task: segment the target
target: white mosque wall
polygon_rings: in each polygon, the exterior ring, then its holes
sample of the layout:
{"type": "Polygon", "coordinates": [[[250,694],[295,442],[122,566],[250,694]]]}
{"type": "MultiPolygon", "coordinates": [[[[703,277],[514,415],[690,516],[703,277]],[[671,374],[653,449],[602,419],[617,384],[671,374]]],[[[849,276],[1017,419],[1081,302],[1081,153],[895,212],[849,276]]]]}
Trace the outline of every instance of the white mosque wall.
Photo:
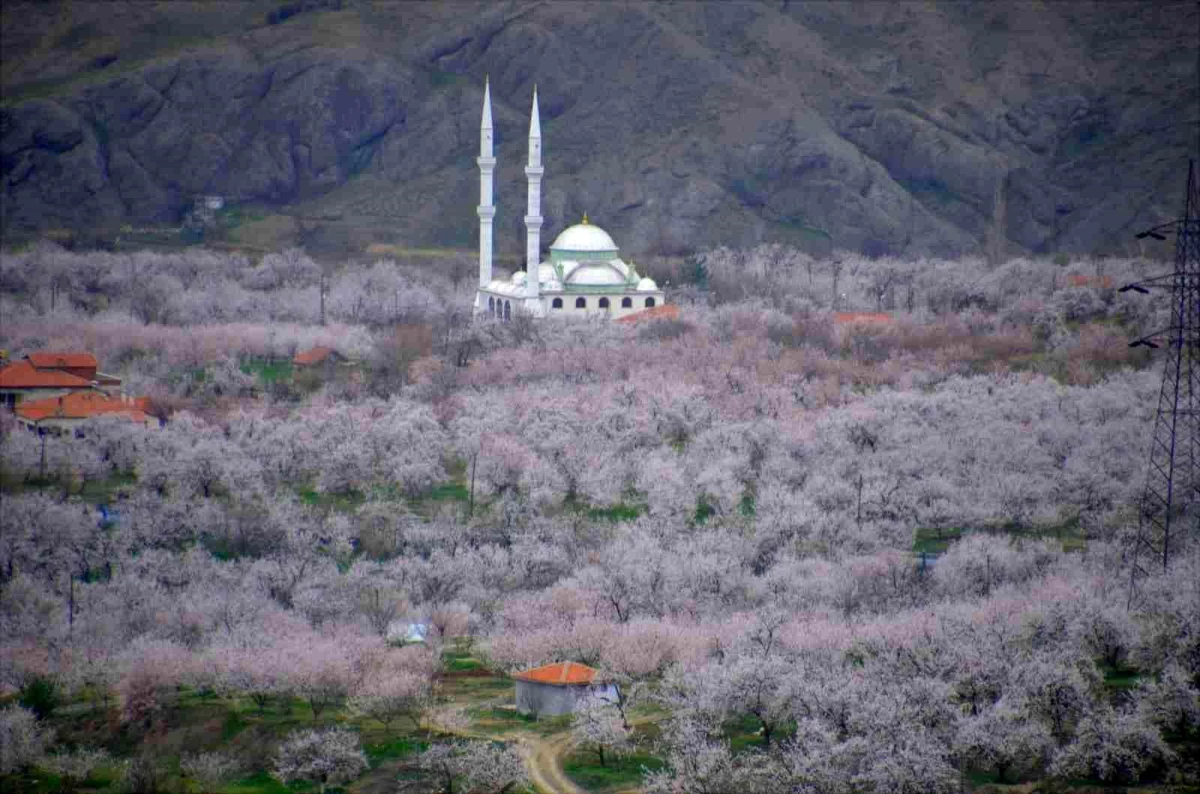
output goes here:
{"type": "MultiPolygon", "coordinates": [[[[559,317],[572,318],[601,317],[616,319],[665,304],[663,294],[659,292],[641,292],[634,294],[616,294],[612,295],[592,294],[583,295],[575,293],[542,294],[539,298],[542,308],[541,316],[549,318],[559,317]],[[607,305],[601,305],[602,300],[607,300],[607,305]],[[555,305],[558,300],[562,305],[555,305]]],[[[477,306],[481,314],[505,319],[504,308],[507,303],[509,319],[522,311],[525,298],[523,292],[480,290],[477,306]]]]}

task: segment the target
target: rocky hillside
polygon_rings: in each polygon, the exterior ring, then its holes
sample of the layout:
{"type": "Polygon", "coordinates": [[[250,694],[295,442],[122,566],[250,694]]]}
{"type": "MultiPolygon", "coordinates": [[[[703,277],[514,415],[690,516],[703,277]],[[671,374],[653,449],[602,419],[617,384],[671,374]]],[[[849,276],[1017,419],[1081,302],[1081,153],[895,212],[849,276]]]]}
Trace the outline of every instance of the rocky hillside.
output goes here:
{"type": "Polygon", "coordinates": [[[276,236],[351,249],[376,240],[412,247],[470,247],[476,238],[478,122],[484,76],[491,75],[498,131],[498,248],[521,251],[526,127],[532,86],[540,88],[546,169],[544,241],[586,211],[634,256],[771,240],[884,253],[1129,251],[1134,230],[1178,215],[1187,157],[1197,148],[1199,11],[1195,2],[901,3],[710,2],[368,3],[363,0],[223,3],[138,2],[4,3],[0,162],[5,240],[55,228],[117,230],[123,225],[178,225],[198,194],[218,194],[262,225],[281,218],[276,236]]]}

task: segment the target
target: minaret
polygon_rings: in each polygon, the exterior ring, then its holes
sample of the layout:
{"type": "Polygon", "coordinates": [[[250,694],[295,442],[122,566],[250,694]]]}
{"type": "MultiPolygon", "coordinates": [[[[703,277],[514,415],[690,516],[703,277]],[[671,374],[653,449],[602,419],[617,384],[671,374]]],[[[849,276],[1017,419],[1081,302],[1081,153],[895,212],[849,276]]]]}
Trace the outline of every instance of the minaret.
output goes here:
{"type": "Polygon", "coordinates": [[[540,125],[536,85],[534,90],[530,124],[528,162],[525,171],[528,181],[528,196],[527,213],[524,220],[527,228],[526,263],[526,288],[525,309],[536,316],[543,315],[539,292],[540,230],[543,219],[540,214],[540,183],[544,170],[542,166],[540,125]]]}
{"type": "MultiPolygon", "coordinates": [[[[481,289],[485,288],[492,280],[493,240],[493,221],[495,210],[493,203],[493,173],[496,162],[493,151],[493,128],[490,97],[490,82],[485,78],[485,93],[482,114],[480,155],[477,159],[481,177],[480,190],[480,203],[476,210],[480,221],[479,244],[479,284],[481,289]]],[[[485,311],[484,297],[480,292],[477,296],[475,307],[477,311],[485,311]]]]}

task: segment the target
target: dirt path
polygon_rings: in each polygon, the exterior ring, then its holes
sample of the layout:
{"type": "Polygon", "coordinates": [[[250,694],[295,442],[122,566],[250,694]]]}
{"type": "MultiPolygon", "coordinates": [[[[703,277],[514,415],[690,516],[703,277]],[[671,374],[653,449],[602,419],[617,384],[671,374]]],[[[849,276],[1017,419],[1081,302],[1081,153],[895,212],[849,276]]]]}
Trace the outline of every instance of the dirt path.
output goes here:
{"type": "Polygon", "coordinates": [[[525,742],[523,747],[526,766],[536,789],[544,794],[586,794],[586,792],[571,782],[562,771],[561,759],[570,750],[572,743],[572,736],[567,732],[525,742]]]}

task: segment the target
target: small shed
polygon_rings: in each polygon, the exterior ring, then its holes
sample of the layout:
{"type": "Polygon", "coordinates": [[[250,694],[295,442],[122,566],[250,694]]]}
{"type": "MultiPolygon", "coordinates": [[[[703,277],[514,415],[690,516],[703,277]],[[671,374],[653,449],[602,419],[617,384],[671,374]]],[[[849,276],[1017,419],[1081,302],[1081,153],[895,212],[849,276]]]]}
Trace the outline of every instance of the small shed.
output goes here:
{"type": "Polygon", "coordinates": [[[313,367],[345,362],[345,358],[333,348],[327,347],[315,347],[296,354],[292,361],[294,367],[313,367]]]}
{"type": "Polygon", "coordinates": [[[554,716],[573,713],[577,704],[590,695],[597,695],[615,702],[618,694],[615,684],[596,682],[598,671],[586,665],[568,661],[550,664],[513,674],[516,688],[516,707],[518,711],[535,715],[554,716]]]}

